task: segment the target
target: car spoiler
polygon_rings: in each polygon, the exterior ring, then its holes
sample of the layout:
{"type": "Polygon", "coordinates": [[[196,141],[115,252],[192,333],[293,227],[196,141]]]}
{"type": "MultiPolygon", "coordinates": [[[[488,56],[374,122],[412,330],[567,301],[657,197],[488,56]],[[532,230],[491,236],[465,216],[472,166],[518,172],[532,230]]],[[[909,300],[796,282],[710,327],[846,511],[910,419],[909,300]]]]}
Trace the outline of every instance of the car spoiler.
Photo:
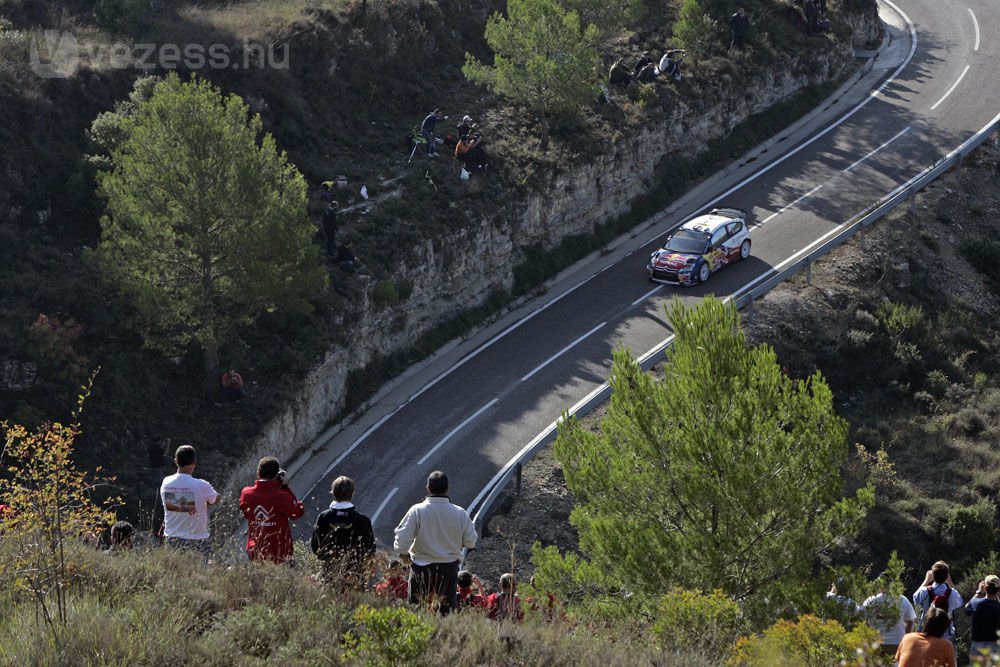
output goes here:
{"type": "Polygon", "coordinates": [[[710,211],[710,215],[718,215],[729,218],[745,220],[748,216],[747,211],[735,208],[715,208],[710,211]]]}

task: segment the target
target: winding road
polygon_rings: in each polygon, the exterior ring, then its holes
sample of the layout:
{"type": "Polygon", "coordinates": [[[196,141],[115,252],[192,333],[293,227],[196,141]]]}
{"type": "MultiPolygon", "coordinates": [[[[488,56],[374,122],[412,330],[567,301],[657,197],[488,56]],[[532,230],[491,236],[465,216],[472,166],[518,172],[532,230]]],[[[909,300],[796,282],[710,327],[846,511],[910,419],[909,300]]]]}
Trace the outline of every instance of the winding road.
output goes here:
{"type": "Polygon", "coordinates": [[[427,474],[437,468],[449,473],[452,501],[467,507],[480,495],[500,469],[554,419],[606,381],[614,348],[626,346],[639,357],[671,335],[664,317],[664,303],[676,295],[691,301],[710,293],[732,296],[763,280],[833,234],[845,220],[898,187],[993,121],[1000,110],[1000,86],[992,69],[1000,59],[1000,3],[996,0],[895,0],[881,8],[895,43],[876,63],[878,85],[853,106],[821,125],[775,160],[731,187],[722,184],[689,208],[617,242],[616,251],[567,273],[542,296],[521,307],[465,348],[437,356],[409,379],[375,401],[364,418],[314,448],[315,454],[297,477],[312,487],[303,495],[308,514],[295,526],[298,538],[307,535],[317,513],[328,505],[330,480],[344,473],[357,483],[356,505],[371,517],[381,547],[392,547],[392,530],[408,506],[422,498],[427,474]],[[718,203],[749,210],[753,245],[751,258],[721,272],[704,285],[685,290],[650,284],[643,273],[646,259],[676,224],[718,203]]]}

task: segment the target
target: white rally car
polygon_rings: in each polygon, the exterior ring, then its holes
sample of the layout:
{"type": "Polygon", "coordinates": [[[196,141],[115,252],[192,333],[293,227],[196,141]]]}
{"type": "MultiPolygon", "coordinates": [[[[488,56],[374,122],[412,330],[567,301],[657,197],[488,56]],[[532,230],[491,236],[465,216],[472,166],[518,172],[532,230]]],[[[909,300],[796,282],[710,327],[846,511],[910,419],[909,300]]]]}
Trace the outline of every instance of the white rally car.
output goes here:
{"type": "Polygon", "coordinates": [[[706,282],[713,273],[726,266],[749,256],[751,247],[751,240],[746,222],[747,212],[733,208],[716,208],[705,215],[699,216],[681,225],[667,240],[662,248],[652,253],[647,268],[648,277],[655,282],[676,285],[691,285],[706,282]]]}

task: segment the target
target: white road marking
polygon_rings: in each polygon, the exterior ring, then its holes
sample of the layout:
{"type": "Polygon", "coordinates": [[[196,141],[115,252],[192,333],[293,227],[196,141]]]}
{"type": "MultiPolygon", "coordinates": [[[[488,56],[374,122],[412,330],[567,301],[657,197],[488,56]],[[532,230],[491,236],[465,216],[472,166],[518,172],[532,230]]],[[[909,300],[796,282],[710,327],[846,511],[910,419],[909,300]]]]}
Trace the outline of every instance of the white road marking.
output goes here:
{"type": "Polygon", "coordinates": [[[371,524],[374,526],[381,513],[384,509],[390,500],[399,489],[397,487],[392,489],[379,506],[371,518],[371,524]]]}
{"type": "Polygon", "coordinates": [[[939,105],[945,101],[961,82],[971,66],[967,64],[962,73],[955,82],[948,90],[934,105],[930,107],[931,111],[935,110],[939,105]]]}
{"type": "Polygon", "coordinates": [[[869,158],[886,147],[905,134],[912,128],[908,126],[885,142],[843,170],[844,174],[849,172],[869,158]]]}
{"type": "Polygon", "coordinates": [[[658,285],[658,286],[648,292],[636,300],[631,303],[631,306],[635,306],[644,301],[657,292],[662,288],[662,285],[658,285]]]}
{"type": "Polygon", "coordinates": [[[575,340],[551,357],[519,380],[524,382],[551,363],[607,324],[606,320],[575,340]]]}
{"type": "Polygon", "coordinates": [[[423,465],[429,457],[431,457],[435,452],[458,432],[481,414],[498,402],[499,398],[495,398],[466,419],[453,429],[418,461],[418,465],[423,465]]]}
{"type": "Polygon", "coordinates": [[[980,47],[980,28],[976,16],[971,8],[968,8],[968,12],[972,18],[975,30],[975,38],[974,51],[978,51],[980,47]]]}
{"type": "MultiPolygon", "coordinates": [[[[910,18],[894,3],[890,0],[883,0],[901,16],[908,26],[911,42],[910,50],[906,58],[886,80],[865,99],[831,125],[791,151],[745,179],[706,204],[701,208],[706,209],[712,207],[723,199],[790,158],[844,123],[876,97],[895,80],[912,59],[917,47],[917,38],[915,26],[910,18]]],[[[646,245],[665,235],[665,232],[658,232],[642,244],[646,245]]],[[[693,218],[697,214],[687,217],[680,224],[693,218]]]]}
{"type": "Polygon", "coordinates": [[[760,222],[752,226],[755,227],[759,227],[765,224],[777,216],[796,205],[811,195],[824,187],[823,184],[815,187],[792,202],[783,207],[760,222]]]}
{"type": "MultiPolygon", "coordinates": [[[[398,406],[391,412],[385,415],[369,428],[342,453],[324,472],[323,477],[328,475],[372,433],[404,407],[406,403],[398,406]]],[[[307,491],[307,495],[311,494],[316,485],[315,485],[307,491]]]]}

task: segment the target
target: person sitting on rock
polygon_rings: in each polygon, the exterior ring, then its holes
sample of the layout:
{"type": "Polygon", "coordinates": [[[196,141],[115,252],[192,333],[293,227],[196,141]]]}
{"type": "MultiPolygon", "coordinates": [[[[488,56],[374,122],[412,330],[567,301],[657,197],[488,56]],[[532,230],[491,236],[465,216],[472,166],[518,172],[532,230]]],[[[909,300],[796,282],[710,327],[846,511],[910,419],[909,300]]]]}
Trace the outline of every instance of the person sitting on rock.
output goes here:
{"type": "Polygon", "coordinates": [[[681,79],[680,65],[685,55],[685,50],[681,49],[670,49],[662,57],[659,63],[659,73],[663,75],[672,77],[676,82],[681,79]]]}
{"type": "Polygon", "coordinates": [[[633,72],[624,62],[624,58],[618,58],[613,64],[609,71],[609,82],[612,84],[625,86],[629,84],[633,77],[633,72]]]}
{"type": "Polygon", "coordinates": [[[636,76],[636,80],[640,83],[651,83],[655,81],[659,73],[657,66],[653,63],[649,63],[640,70],[636,76]]]}
{"type": "Polygon", "coordinates": [[[223,397],[227,400],[236,401],[246,397],[246,393],[242,376],[235,369],[231,369],[222,375],[220,381],[223,397]]]}
{"type": "Polygon", "coordinates": [[[464,166],[469,171],[486,171],[487,167],[487,160],[481,135],[477,133],[459,141],[455,149],[455,156],[464,166]]]}
{"type": "Polygon", "coordinates": [[[457,127],[457,135],[460,140],[468,138],[474,129],[475,125],[471,116],[466,115],[462,117],[462,122],[457,127]]]}

